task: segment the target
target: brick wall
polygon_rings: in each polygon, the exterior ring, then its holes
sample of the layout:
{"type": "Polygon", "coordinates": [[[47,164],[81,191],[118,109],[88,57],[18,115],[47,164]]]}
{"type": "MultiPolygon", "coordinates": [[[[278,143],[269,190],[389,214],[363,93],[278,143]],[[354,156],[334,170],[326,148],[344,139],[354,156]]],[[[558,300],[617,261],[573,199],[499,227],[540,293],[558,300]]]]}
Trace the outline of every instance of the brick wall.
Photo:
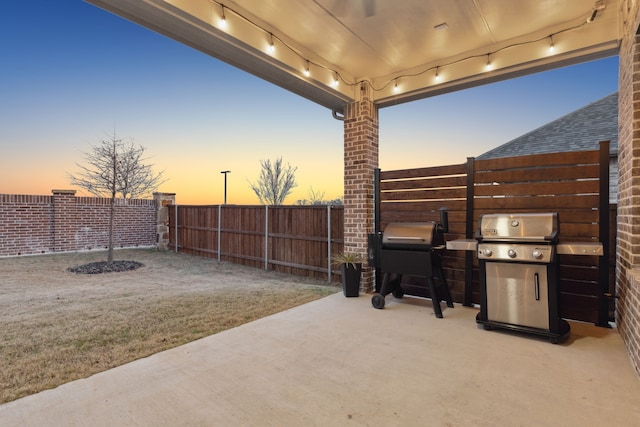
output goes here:
{"type": "MultiPolygon", "coordinates": [[[[360,253],[365,259],[367,252],[367,234],[373,232],[374,192],[374,170],[378,165],[378,133],[379,125],[377,108],[374,104],[371,97],[371,88],[366,84],[362,83],[360,89],[360,100],[345,107],[344,114],[344,251],[360,253]]],[[[368,268],[364,268],[361,284],[361,288],[365,291],[371,290],[373,286],[373,272],[368,268]]]]}
{"type": "Polygon", "coordinates": [[[616,288],[619,299],[617,304],[616,319],[619,331],[625,343],[636,372],[640,373],[640,224],[638,212],[640,212],[640,121],[638,120],[640,112],[640,36],[637,34],[640,22],[640,14],[637,2],[629,0],[622,3],[623,38],[620,49],[619,88],[619,179],[616,278],[616,288]]]}
{"type": "MultiPolygon", "coordinates": [[[[109,214],[109,199],[90,197],[76,197],[74,190],[52,190],[52,196],[23,195],[0,195],[0,256],[12,256],[88,250],[105,249],[108,244],[109,214]]],[[[157,209],[155,200],[140,199],[126,200],[118,199],[116,203],[114,247],[151,247],[156,245],[157,221],[157,209]]]]}

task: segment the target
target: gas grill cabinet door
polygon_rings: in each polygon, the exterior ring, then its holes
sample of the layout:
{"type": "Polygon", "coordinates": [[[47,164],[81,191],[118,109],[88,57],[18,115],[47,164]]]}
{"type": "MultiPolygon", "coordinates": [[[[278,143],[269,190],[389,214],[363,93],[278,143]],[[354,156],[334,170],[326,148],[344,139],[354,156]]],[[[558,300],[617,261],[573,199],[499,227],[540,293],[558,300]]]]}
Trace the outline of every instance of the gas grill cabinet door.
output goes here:
{"type": "Polygon", "coordinates": [[[487,315],[488,320],[505,323],[549,330],[549,313],[547,268],[546,264],[526,264],[502,262],[486,262],[486,281],[487,315]]]}

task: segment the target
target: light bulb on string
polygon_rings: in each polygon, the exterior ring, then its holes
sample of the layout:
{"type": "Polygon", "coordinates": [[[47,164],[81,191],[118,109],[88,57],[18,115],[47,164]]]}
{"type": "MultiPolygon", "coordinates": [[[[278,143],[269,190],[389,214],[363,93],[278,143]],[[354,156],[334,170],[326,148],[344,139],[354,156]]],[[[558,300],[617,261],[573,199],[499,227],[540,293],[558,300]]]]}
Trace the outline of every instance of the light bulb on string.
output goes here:
{"type": "Polygon", "coordinates": [[[441,81],[441,77],[439,73],[439,67],[436,67],[434,79],[436,83],[439,83],[441,81]]]}
{"type": "Polygon", "coordinates": [[[219,22],[219,24],[220,28],[225,29],[226,29],[227,25],[226,17],[225,13],[225,9],[224,5],[221,5],[221,16],[219,22]]]}
{"type": "Polygon", "coordinates": [[[275,52],[275,46],[273,40],[273,34],[271,33],[269,33],[270,38],[269,39],[268,51],[271,55],[272,54],[275,52]]]}
{"type": "Polygon", "coordinates": [[[550,54],[553,54],[555,50],[555,47],[552,36],[549,36],[550,40],[549,50],[548,48],[548,50],[550,54]]]}
{"type": "Polygon", "coordinates": [[[396,77],[393,90],[395,92],[393,93],[398,93],[400,90],[398,86],[398,80],[396,77]]]}
{"type": "Polygon", "coordinates": [[[332,84],[333,87],[337,87],[339,84],[338,74],[336,73],[334,73],[332,84]]]}
{"type": "Polygon", "coordinates": [[[304,77],[309,77],[310,75],[310,71],[309,62],[307,59],[305,67],[303,71],[303,74],[306,76],[304,77]]]}
{"type": "Polygon", "coordinates": [[[492,69],[493,69],[493,65],[490,58],[490,54],[487,54],[487,61],[485,69],[488,71],[492,69]]]}

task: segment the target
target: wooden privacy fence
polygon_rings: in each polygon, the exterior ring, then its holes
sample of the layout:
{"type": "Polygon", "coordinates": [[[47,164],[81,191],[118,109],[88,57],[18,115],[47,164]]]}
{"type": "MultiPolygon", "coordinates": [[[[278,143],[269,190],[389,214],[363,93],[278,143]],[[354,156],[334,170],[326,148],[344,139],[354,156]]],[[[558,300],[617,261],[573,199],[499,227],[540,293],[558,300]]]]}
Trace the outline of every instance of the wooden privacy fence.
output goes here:
{"type": "MultiPolygon", "coordinates": [[[[602,242],[604,249],[604,257],[559,255],[559,278],[561,315],[565,318],[591,322],[607,327],[613,308],[611,297],[615,282],[615,249],[615,206],[609,206],[609,142],[602,142],[599,150],[535,155],[483,160],[470,159],[464,164],[440,167],[390,171],[378,171],[377,210],[380,216],[375,220],[381,232],[389,222],[406,221],[438,221],[440,208],[447,208],[449,215],[449,230],[445,240],[462,239],[473,239],[481,215],[487,213],[558,212],[560,242],[602,242]]],[[[443,266],[454,301],[470,305],[479,301],[478,259],[471,251],[445,251],[443,266]]],[[[416,294],[427,293],[426,289],[417,289],[416,294]]],[[[408,278],[408,286],[412,289],[412,278],[408,278]]]]}
{"type": "Polygon", "coordinates": [[[175,205],[169,207],[169,224],[170,240],[169,247],[177,251],[290,274],[325,279],[329,281],[339,280],[339,271],[333,271],[330,259],[332,254],[341,251],[343,246],[343,206],[245,206],[231,205],[185,206],[175,205]]]}

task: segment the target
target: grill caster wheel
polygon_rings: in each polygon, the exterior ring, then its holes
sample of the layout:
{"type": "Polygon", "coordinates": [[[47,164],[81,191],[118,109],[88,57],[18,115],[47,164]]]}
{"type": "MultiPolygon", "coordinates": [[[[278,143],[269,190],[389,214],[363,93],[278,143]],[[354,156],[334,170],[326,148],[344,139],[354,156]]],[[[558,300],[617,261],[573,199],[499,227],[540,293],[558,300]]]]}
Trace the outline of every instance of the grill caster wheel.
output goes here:
{"type": "Polygon", "coordinates": [[[385,297],[380,294],[376,294],[372,296],[372,300],[371,300],[373,307],[377,308],[378,309],[383,309],[385,305],[385,297]]]}
{"type": "Polygon", "coordinates": [[[557,337],[550,337],[549,340],[551,344],[558,344],[559,340],[559,338],[557,337]]]}
{"type": "Polygon", "coordinates": [[[492,326],[485,324],[483,325],[483,329],[488,331],[492,330],[492,326]]]}
{"type": "Polygon", "coordinates": [[[404,294],[404,291],[401,289],[397,289],[393,291],[392,290],[392,295],[396,298],[400,299],[403,298],[404,294]]]}

